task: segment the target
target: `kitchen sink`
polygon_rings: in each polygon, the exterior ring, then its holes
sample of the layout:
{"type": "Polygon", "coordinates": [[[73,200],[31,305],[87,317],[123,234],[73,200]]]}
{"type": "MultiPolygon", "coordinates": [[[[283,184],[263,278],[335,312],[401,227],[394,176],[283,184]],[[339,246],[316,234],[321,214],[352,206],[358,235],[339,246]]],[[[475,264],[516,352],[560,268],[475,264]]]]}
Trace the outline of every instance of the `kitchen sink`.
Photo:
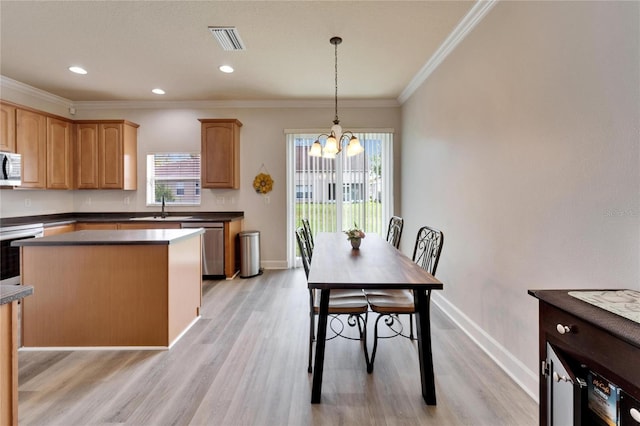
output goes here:
{"type": "Polygon", "coordinates": [[[145,217],[135,217],[130,219],[130,220],[135,221],[178,221],[187,220],[192,218],[192,216],[167,216],[163,218],[160,216],[149,216],[145,217]]]}

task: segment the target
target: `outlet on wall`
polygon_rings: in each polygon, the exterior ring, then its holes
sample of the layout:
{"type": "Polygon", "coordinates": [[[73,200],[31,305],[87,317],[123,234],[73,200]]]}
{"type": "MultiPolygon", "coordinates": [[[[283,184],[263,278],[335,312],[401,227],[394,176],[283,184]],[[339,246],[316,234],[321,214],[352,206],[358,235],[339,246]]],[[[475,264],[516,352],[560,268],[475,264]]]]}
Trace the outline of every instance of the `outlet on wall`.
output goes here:
{"type": "Polygon", "coordinates": [[[30,207],[31,205],[31,200],[30,198],[26,198],[25,197],[24,202],[25,207],[30,207]]]}
{"type": "Polygon", "coordinates": [[[123,202],[125,205],[129,205],[130,203],[130,198],[129,196],[125,196],[123,202]]]}

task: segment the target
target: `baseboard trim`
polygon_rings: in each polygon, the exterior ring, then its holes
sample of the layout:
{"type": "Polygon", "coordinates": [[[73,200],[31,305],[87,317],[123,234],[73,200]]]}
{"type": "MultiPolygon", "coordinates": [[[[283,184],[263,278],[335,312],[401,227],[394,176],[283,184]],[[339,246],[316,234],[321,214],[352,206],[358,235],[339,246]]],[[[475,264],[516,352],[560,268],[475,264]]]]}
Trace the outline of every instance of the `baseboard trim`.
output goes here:
{"type": "Polygon", "coordinates": [[[537,374],[528,368],[510,352],[503,346],[483,330],[474,322],[456,307],[443,297],[436,292],[432,292],[432,301],[475,343],[532,398],[537,403],[539,403],[538,391],[539,381],[537,374]]]}

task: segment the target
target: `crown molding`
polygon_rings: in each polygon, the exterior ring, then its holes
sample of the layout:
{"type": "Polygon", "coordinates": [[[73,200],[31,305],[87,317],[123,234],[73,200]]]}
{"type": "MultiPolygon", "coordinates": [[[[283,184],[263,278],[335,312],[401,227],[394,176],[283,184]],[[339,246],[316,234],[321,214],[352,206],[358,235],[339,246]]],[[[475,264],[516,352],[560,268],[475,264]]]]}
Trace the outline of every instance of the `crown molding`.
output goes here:
{"type": "MultiPolygon", "coordinates": [[[[213,100],[209,101],[80,101],[73,103],[77,110],[132,109],[203,109],[226,108],[276,108],[280,109],[293,108],[325,108],[334,106],[334,101],[330,100],[222,100],[218,101],[213,100]]],[[[399,107],[400,105],[396,99],[374,99],[372,100],[341,100],[339,106],[349,108],[374,108],[399,107]]]]}
{"type": "Polygon", "coordinates": [[[73,101],[50,93],[4,76],[0,75],[0,89],[10,89],[44,101],[63,106],[63,107],[68,108],[73,107],[73,101]]]}
{"type": "Polygon", "coordinates": [[[428,78],[431,74],[457,46],[475,27],[494,6],[500,0],[478,0],[434,54],[413,78],[397,99],[400,104],[404,104],[409,98],[428,78]]]}

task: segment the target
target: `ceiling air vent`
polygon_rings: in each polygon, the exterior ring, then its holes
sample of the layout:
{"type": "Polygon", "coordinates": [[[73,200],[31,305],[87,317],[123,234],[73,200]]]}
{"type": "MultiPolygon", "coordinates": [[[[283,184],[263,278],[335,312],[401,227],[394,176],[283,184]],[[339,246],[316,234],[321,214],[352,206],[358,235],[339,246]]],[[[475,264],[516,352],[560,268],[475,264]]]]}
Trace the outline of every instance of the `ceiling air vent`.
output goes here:
{"type": "Polygon", "coordinates": [[[225,51],[241,51],[246,49],[235,27],[218,27],[212,26],[208,27],[210,31],[214,37],[225,51]]]}

